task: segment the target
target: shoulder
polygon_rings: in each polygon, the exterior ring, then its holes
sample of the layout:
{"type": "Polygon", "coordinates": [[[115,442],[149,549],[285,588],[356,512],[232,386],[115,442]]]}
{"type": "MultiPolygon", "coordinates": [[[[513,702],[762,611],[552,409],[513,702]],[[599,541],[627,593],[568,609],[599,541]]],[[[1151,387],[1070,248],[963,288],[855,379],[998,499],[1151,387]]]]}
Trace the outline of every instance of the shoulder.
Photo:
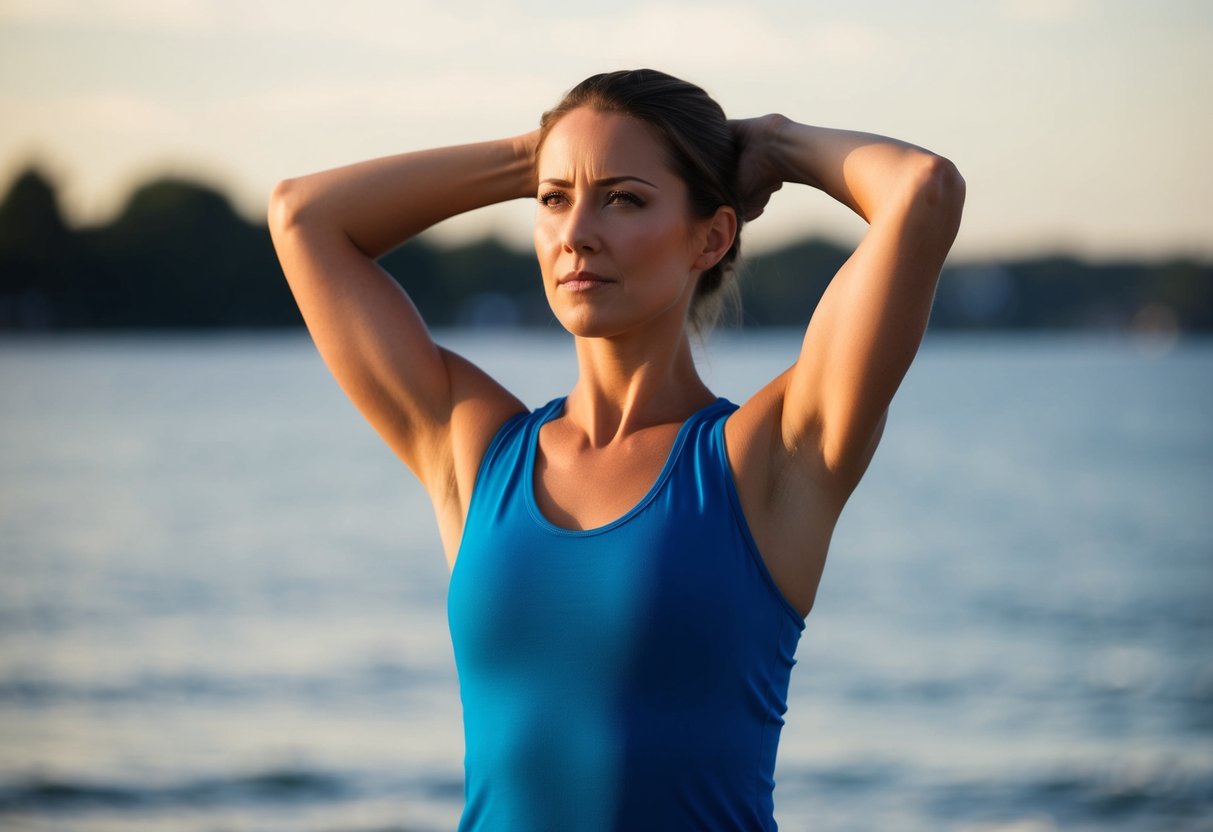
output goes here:
{"type": "Polygon", "coordinates": [[[792,370],[787,370],[767,384],[737,408],[728,418],[725,428],[725,436],[730,460],[736,468],[749,472],[764,471],[789,454],[782,430],[782,414],[787,383],[792,370]]]}
{"type": "Polygon", "coordinates": [[[532,439],[537,439],[537,432],[542,425],[558,415],[563,407],[564,397],[559,397],[534,410],[529,410],[524,407],[508,414],[499,424],[494,419],[490,426],[496,425],[489,436],[478,464],[477,480],[482,478],[487,467],[500,457],[508,457],[507,465],[523,464],[532,439]]]}
{"type": "Polygon", "coordinates": [[[431,441],[443,445],[432,449],[431,458],[442,460],[442,464],[435,465],[423,482],[433,504],[448,557],[451,562],[464,524],[477,474],[484,455],[501,429],[514,418],[523,416],[529,412],[523,403],[473,363],[451,351],[441,347],[442,359],[447,367],[450,380],[451,407],[446,427],[431,441]]]}
{"type": "Polygon", "coordinates": [[[750,398],[729,416],[724,428],[727,462],[733,476],[739,504],[764,562],[783,595],[804,616],[812,606],[832,533],[847,497],[834,487],[813,449],[789,447],[782,431],[783,390],[786,383],[786,372],[750,398]]]}
{"type": "MultiPolygon", "coordinates": [[[[789,391],[798,368],[794,364],[766,385],[745,402],[729,420],[726,430],[730,461],[754,487],[765,482],[765,490],[786,492],[790,488],[805,492],[805,497],[830,505],[839,513],[862,476],[883,433],[885,414],[880,415],[870,439],[856,450],[857,463],[846,470],[831,465],[826,450],[820,424],[812,419],[795,431],[788,430],[788,409],[795,406],[791,401],[789,391]]],[[[815,407],[810,412],[820,412],[815,407]]]]}

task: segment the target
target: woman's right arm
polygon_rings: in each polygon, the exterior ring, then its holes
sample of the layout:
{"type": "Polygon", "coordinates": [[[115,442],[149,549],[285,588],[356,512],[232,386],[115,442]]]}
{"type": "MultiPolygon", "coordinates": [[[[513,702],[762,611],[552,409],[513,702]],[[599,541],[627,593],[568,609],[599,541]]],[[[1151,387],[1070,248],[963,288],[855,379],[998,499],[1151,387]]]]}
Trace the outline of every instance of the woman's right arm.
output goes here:
{"type": "Polygon", "coordinates": [[[418,476],[433,498],[450,556],[452,532],[457,540],[479,460],[493,433],[508,416],[524,408],[519,401],[474,366],[436,345],[407,294],[375,261],[400,243],[442,220],[489,204],[535,195],[533,159],[536,132],[510,139],[417,152],[377,159],[282,182],[273,190],[268,223],[283,270],[317,348],[339,384],[384,440],[418,476]]]}

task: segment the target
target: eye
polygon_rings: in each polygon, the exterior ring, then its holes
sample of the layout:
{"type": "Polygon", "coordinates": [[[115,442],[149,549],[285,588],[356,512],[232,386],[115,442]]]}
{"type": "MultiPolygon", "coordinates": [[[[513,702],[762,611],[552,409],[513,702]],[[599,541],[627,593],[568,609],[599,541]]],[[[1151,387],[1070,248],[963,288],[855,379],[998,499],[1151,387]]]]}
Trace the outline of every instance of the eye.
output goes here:
{"type": "Polygon", "coordinates": [[[559,191],[552,191],[541,195],[536,199],[540,204],[546,207],[555,207],[565,200],[565,195],[559,191]]]}
{"type": "Polygon", "coordinates": [[[645,201],[633,193],[625,191],[617,190],[609,192],[607,199],[607,204],[629,204],[639,207],[645,205],[645,201]]]}

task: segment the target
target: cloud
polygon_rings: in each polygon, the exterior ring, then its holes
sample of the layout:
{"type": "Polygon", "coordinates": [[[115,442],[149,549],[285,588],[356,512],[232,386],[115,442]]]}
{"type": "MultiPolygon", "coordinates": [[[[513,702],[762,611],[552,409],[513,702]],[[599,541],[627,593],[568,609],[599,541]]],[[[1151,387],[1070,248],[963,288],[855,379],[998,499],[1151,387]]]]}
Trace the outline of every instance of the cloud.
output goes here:
{"type": "Polygon", "coordinates": [[[439,66],[541,66],[552,75],[561,71],[555,57],[598,66],[630,56],[655,64],[696,67],[795,67],[809,59],[848,64],[873,59],[896,45],[875,26],[850,20],[822,23],[809,12],[725,2],[692,3],[676,0],[570,13],[564,3],[551,0],[510,5],[479,0],[388,2],[384,0],[344,0],[340,3],[275,0],[247,3],[225,0],[8,0],[0,5],[0,24],[55,24],[64,28],[139,31],[173,31],[196,35],[258,35],[310,43],[358,44],[396,50],[410,66],[436,60],[439,66]]]}
{"type": "Polygon", "coordinates": [[[1062,23],[1087,18],[1093,9],[1091,0],[1000,0],[999,11],[1002,16],[1019,22],[1050,24],[1062,23]]]}
{"type": "Polygon", "coordinates": [[[818,22],[808,15],[797,16],[744,4],[666,2],[643,5],[623,12],[607,11],[574,19],[539,17],[526,23],[541,56],[602,61],[617,56],[640,56],[649,64],[686,67],[718,76],[732,71],[791,70],[819,60],[836,64],[856,63],[896,52],[894,40],[884,37],[877,26],[852,22],[818,22]]]}
{"type": "Polygon", "coordinates": [[[0,6],[0,23],[64,23],[84,27],[131,25],[141,28],[166,28],[194,30],[212,25],[215,5],[204,0],[102,0],[98,2],[83,0],[8,0],[0,6]]]}
{"type": "Polygon", "coordinates": [[[344,0],[340,3],[299,0],[262,0],[253,4],[228,0],[9,0],[0,5],[0,24],[55,24],[65,28],[140,31],[173,31],[197,35],[235,35],[246,34],[314,38],[352,43],[391,45],[415,55],[449,51],[466,57],[465,47],[502,35],[500,12],[487,2],[469,0],[390,2],[386,0],[344,0]]]}
{"type": "Polygon", "coordinates": [[[17,121],[26,132],[43,132],[49,136],[69,131],[74,135],[121,134],[154,141],[158,138],[175,136],[188,129],[191,122],[188,115],[179,108],[166,105],[140,95],[123,91],[106,90],[79,95],[53,98],[37,98],[13,95],[0,96],[0,107],[17,121]]]}
{"type": "Polygon", "coordinates": [[[426,136],[445,133],[453,122],[466,141],[468,124],[507,124],[533,115],[536,121],[542,108],[553,104],[559,92],[549,78],[524,72],[500,73],[495,79],[473,70],[442,71],[429,74],[423,81],[403,82],[398,78],[361,79],[332,79],[322,83],[290,84],[229,97],[208,103],[205,115],[235,123],[266,121],[313,124],[320,120],[333,123],[339,120],[372,121],[385,124],[409,124],[426,136]],[[509,95],[499,94],[502,89],[509,89],[509,95]]]}

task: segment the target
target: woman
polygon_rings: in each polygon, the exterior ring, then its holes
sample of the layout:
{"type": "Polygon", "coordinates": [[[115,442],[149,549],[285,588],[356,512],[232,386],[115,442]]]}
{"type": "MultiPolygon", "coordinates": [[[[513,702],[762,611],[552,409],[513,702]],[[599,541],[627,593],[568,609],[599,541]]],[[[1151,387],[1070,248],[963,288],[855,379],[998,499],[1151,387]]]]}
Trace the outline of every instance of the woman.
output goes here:
{"type": "Polygon", "coordinates": [[[925,331],[938,274],[959,225],[965,185],[950,162],[911,145],[877,136],[806,126],[776,115],[732,123],[701,89],[650,69],[593,76],[572,90],[532,133],[505,140],[405,154],[283,182],[272,197],[271,228],[284,270],[321,355],[351,399],[424,485],[433,501],[451,573],[449,613],[464,706],[467,800],[461,830],[773,830],[773,769],[795,645],[817,589],[834,523],[876,450],[889,404],[925,331]],[[538,200],[534,242],[550,307],[575,340],[579,377],[571,393],[534,412],[473,364],[435,344],[413,304],[374,259],[446,217],[525,195],[538,200]],[[868,220],[869,230],[817,305],[794,364],[739,407],[714,396],[696,374],[688,334],[727,280],[742,222],[760,215],[770,195],[786,181],[818,187],[868,220]]]}

